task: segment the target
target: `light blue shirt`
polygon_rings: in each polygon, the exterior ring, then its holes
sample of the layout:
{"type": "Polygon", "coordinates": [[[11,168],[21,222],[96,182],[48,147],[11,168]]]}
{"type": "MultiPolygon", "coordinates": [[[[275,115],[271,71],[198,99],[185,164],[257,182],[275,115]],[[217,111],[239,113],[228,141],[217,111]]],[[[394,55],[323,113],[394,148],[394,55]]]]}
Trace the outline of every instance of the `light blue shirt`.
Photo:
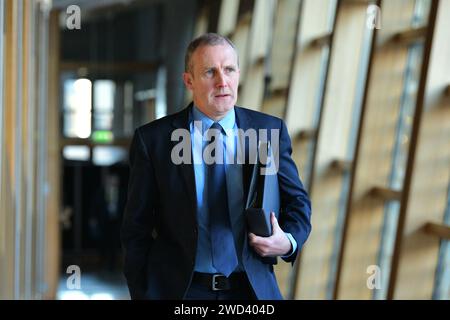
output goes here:
{"type": "MultiPolygon", "coordinates": [[[[203,159],[203,152],[204,148],[208,142],[203,137],[203,133],[215,122],[194,106],[190,115],[190,129],[192,145],[192,150],[197,200],[197,217],[199,230],[198,235],[198,243],[195,266],[195,271],[207,273],[218,273],[212,264],[211,243],[209,225],[208,195],[207,180],[207,169],[203,159]]],[[[226,146],[224,153],[226,158],[225,165],[230,220],[235,242],[239,264],[236,271],[243,271],[241,256],[244,240],[245,233],[244,198],[242,168],[242,164],[238,164],[236,160],[236,149],[238,145],[238,139],[236,135],[229,133],[233,130],[237,130],[235,112],[234,107],[226,116],[219,121],[219,123],[225,131],[224,137],[226,146]],[[229,159],[234,159],[234,161],[229,161],[229,159]]],[[[292,245],[292,251],[286,257],[290,256],[297,249],[297,243],[290,233],[286,233],[292,245]]]]}

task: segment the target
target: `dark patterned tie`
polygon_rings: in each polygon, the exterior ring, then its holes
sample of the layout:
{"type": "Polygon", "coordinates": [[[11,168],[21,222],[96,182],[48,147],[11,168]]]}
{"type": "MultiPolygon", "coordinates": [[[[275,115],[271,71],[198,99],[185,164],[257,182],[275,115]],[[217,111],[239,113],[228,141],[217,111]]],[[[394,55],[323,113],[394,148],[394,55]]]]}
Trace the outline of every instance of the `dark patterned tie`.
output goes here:
{"type": "MultiPolygon", "coordinates": [[[[210,217],[210,228],[213,264],[217,271],[228,277],[238,265],[238,261],[236,253],[234,240],[229,215],[227,190],[225,168],[223,158],[220,164],[217,160],[213,164],[207,165],[208,171],[208,201],[210,217]]],[[[223,134],[219,135],[213,135],[213,137],[220,137],[217,142],[213,140],[211,143],[217,143],[216,148],[223,147],[225,155],[225,147],[223,141],[223,134]]],[[[222,133],[222,128],[220,124],[214,123],[210,129],[215,129],[222,133]]]]}

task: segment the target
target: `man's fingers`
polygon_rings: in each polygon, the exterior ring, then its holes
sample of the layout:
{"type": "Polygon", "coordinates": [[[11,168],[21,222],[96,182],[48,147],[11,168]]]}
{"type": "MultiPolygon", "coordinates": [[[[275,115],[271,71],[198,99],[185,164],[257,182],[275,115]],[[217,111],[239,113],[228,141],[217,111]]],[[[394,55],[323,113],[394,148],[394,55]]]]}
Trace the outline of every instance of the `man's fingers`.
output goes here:
{"type": "Polygon", "coordinates": [[[267,237],[261,237],[256,235],[252,233],[249,233],[249,241],[250,245],[256,249],[265,249],[268,245],[269,247],[269,241],[267,237]]]}

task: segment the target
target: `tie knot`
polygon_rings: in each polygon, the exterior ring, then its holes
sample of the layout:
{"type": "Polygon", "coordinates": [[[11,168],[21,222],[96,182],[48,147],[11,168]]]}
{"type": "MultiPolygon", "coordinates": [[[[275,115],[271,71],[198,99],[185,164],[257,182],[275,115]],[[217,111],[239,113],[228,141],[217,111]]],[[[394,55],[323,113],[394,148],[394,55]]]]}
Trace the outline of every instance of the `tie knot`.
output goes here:
{"type": "Polygon", "coordinates": [[[215,129],[220,131],[221,133],[223,128],[218,122],[214,122],[211,126],[210,129],[215,129]]]}

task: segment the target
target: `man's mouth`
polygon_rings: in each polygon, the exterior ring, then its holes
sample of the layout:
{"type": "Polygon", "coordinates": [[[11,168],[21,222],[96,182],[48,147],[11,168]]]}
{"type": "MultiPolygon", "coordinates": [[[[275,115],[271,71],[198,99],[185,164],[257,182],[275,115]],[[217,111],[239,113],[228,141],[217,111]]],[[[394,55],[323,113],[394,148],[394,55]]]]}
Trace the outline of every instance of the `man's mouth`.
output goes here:
{"type": "Polygon", "coordinates": [[[215,95],[216,98],[221,98],[228,97],[231,95],[227,94],[218,94],[220,95],[215,95]]]}

